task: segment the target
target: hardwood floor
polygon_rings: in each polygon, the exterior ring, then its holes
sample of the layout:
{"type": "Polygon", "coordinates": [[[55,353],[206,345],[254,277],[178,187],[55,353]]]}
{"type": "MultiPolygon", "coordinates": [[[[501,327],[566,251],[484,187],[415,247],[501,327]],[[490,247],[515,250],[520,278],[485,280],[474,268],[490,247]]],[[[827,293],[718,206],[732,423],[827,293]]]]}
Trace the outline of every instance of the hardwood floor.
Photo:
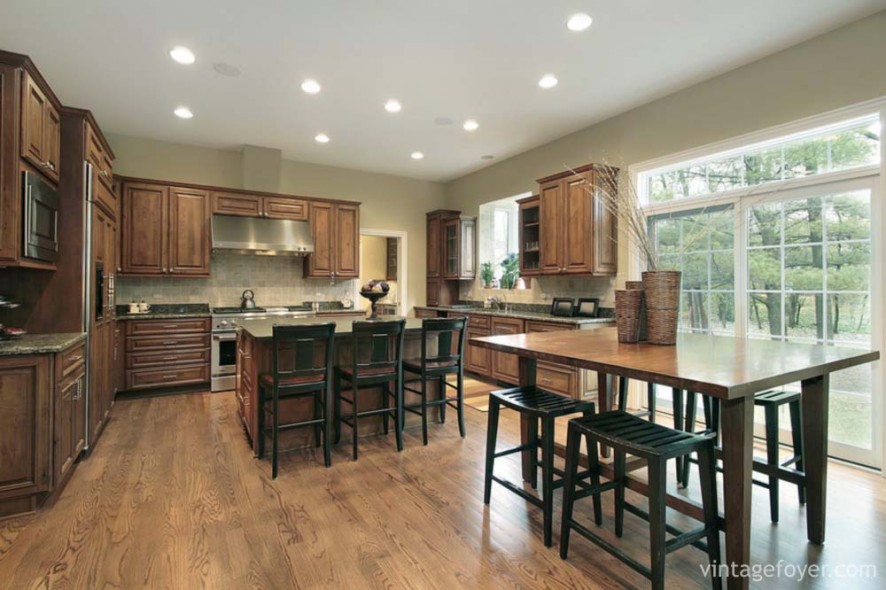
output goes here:
{"type": "MultiPolygon", "coordinates": [[[[350,588],[605,588],[648,587],[644,578],[577,536],[571,543],[569,561],[559,560],[557,545],[547,550],[541,542],[541,513],[501,487],[494,487],[490,508],[481,503],[486,413],[467,408],[468,438],[460,440],[454,418],[432,426],[430,446],[422,447],[418,430],[407,430],[404,453],[395,453],[389,435],[362,439],[360,461],[351,462],[348,444],[334,449],[333,466],[326,470],[318,448],[282,455],[280,477],[272,482],[269,462],[253,459],[238,421],[233,393],[121,399],[93,456],[83,462],[55,504],[34,516],[0,521],[0,588],[350,588]]],[[[830,471],[828,544],[820,548],[806,543],[804,513],[791,486],[782,486],[782,523],[770,526],[766,490],[754,489],[753,558],[756,563],[878,564],[886,576],[886,485],[880,476],[835,464],[830,471]]],[[[708,588],[698,566],[704,563],[703,552],[688,547],[668,556],[669,588],[708,588]]],[[[752,582],[751,587],[883,588],[882,579],[806,579],[802,583],[786,579],[752,582]]],[[[634,558],[648,561],[647,524],[628,515],[622,544],[634,558]]],[[[501,446],[519,441],[518,420],[505,411],[499,437],[501,446]]],[[[499,459],[496,471],[517,481],[520,471],[517,457],[499,459]]],[[[612,506],[610,493],[604,499],[604,535],[612,532],[612,506]]],[[[684,528],[691,522],[669,511],[669,522],[684,528]]],[[[559,527],[560,492],[555,499],[555,532],[559,527]]],[[[588,502],[577,513],[590,519],[588,502]]]]}

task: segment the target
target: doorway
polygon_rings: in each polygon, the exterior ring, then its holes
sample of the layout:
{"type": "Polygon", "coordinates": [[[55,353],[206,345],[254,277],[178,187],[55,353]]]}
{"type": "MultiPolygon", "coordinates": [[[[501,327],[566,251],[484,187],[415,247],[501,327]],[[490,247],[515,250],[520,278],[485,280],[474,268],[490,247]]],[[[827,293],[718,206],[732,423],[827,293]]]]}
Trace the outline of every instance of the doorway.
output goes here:
{"type": "Polygon", "coordinates": [[[372,280],[384,280],[389,284],[390,290],[387,297],[380,300],[379,304],[383,310],[390,310],[389,315],[405,316],[407,297],[407,256],[408,248],[406,231],[360,229],[360,272],[356,287],[358,292],[355,298],[355,308],[369,310],[370,302],[359,296],[359,291],[362,286],[372,280]]]}

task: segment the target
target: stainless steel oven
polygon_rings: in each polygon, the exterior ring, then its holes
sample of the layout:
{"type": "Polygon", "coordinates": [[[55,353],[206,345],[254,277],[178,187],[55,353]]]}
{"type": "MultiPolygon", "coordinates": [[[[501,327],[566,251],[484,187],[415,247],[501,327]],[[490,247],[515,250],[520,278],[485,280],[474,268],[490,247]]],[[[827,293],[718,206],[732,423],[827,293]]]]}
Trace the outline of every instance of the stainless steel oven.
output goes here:
{"type": "Polygon", "coordinates": [[[233,390],[235,386],[237,343],[236,331],[216,332],[212,333],[211,358],[211,391],[222,391],[233,390]]]}
{"type": "Polygon", "coordinates": [[[24,170],[23,174],[24,212],[23,251],[25,257],[46,262],[54,262],[57,258],[59,243],[58,229],[59,199],[56,189],[50,185],[37,175],[24,170]]]}

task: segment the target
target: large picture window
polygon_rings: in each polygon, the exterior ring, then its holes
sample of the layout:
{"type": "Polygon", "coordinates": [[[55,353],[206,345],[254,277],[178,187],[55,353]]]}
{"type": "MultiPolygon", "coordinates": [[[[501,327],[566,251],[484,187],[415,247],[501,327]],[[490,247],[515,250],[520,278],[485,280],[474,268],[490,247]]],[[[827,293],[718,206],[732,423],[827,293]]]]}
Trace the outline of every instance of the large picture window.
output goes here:
{"type": "MultiPolygon", "coordinates": [[[[875,200],[882,163],[880,110],[727,149],[640,170],[633,178],[645,208],[651,240],[661,268],[682,270],[680,329],[684,331],[868,348],[881,341],[881,329],[874,320],[882,312],[874,269],[884,265],[883,255],[874,247],[875,200]]],[[[872,377],[879,367],[865,366],[835,373],[831,378],[830,421],[831,452],[839,457],[875,466],[880,466],[881,422],[880,383],[872,377]]]]}

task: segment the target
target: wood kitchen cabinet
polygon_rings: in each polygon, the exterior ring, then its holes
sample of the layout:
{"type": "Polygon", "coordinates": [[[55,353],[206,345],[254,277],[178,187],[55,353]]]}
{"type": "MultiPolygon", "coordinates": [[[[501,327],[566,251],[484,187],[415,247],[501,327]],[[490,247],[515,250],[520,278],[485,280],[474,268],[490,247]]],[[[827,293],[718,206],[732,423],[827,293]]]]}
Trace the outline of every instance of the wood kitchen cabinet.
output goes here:
{"type": "Polygon", "coordinates": [[[398,238],[387,238],[386,247],[386,280],[391,281],[396,281],[398,278],[398,238]]]}
{"type": "Polygon", "coordinates": [[[485,337],[491,335],[491,327],[490,316],[477,314],[466,314],[467,322],[465,352],[465,370],[475,373],[482,376],[490,376],[492,365],[492,352],[488,349],[479,347],[470,343],[471,338],[485,337]]]}
{"type": "MultiPolygon", "coordinates": [[[[532,269],[531,274],[557,274],[611,276],[617,274],[617,229],[615,215],[605,204],[602,194],[605,180],[601,177],[602,165],[590,164],[571,171],[539,179],[538,246],[538,270],[532,269]]],[[[605,169],[605,179],[613,174],[612,169],[605,169]]]]}
{"type": "MultiPolygon", "coordinates": [[[[40,177],[52,186],[58,186],[61,166],[61,104],[33,63],[27,56],[0,51],[0,267],[19,266],[56,271],[56,263],[38,260],[26,256],[24,247],[25,217],[23,208],[24,172],[40,177]]],[[[45,227],[46,231],[51,232],[53,228],[45,227]]],[[[60,244],[63,249],[68,242],[60,244]]]]}
{"type": "Polygon", "coordinates": [[[53,452],[54,488],[61,484],[71,471],[74,464],[86,446],[86,400],[87,396],[86,375],[85,341],[60,354],[55,355],[55,384],[53,452]]]}
{"type": "Polygon", "coordinates": [[[127,390],[139,390],[198,385],[210,382],[210,318],[186,318],[182,319],[166,319],[126,320],[125,339],[125,386],[127,390]]]}
{"type": "Polygon", "coordinates": [[[430,306],[455,304],[459,298],[459,287],[458,280],[470,280],[476,276],[476,218],[462,216],[459,211],[447,210],[435,210],[427,214],[426,274],[427,278],[426,304],[430,306]]]}
{"type": "Polygon", "coordinates": [[[304,265],[304,276],[308,278],[340,278],[344,279],[357,278],[359,274],[359,205],[314,201],[309,206],[309,222],[315,250],[306,257],[304,265]]]}
{"type": "Polygon", "coordinates": [[[204,277],[210,275],[211,229],[211,204],[209,191],[158,184],[135,182],[124,182],[122,186],[122,254],[121,273],[129,275],[160,276],[204,277]]]}
{"type": "Polygon", "coordinates": [[[274,219],[286,219],[302,221],[307,221],[309,216],[309,206],[308,201],[292,197],[255,195],[223,191],[212,191],[212,213],[215,214],[254,217],[262,217],[274,219]]]}
{"type": "MultiPolygon", "coordinates": [[[[518,385],[520,377],[519,372],[519,357],[513,354],[494,351],[491,354],[491,372],[494,379],[512,385],[518,385]]],[[[521,334],[525,332],[525,322],[521,319],[491,316],[491,335],[506,335],[521,334]]]]}
{"type": "Polygon", "coordinates": [[[103,208],[110,214],[116,218],[120,215],[118,194],[115,190],[113,179],[113,155],[106,143],[104,142],[91,124],[87,123],[85,154],[85,158],[92,168],[92,183],[93,201],[103,208]]]}
{"type": "Polygon", "coordinates": [[[50,180],[57,183],[59,179],[60,153],[61,139],[60,108],[31,74],[24,70],[22,76],[21,156],[29,162],[50,180]]]}

